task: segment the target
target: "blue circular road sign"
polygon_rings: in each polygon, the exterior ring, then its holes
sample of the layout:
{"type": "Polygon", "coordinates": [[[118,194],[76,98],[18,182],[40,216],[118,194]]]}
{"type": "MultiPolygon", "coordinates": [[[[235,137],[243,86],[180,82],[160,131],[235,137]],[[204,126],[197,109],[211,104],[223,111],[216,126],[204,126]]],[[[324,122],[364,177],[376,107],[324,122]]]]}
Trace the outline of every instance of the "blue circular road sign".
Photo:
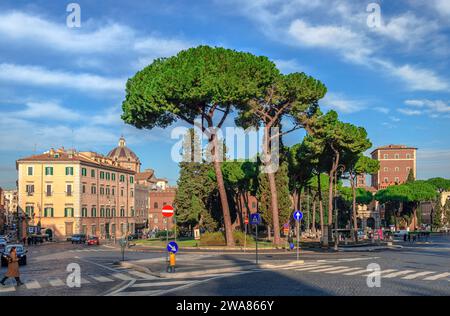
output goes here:
{"type": "Polygon", "coordinates": [[[172,241],[168,243],[167,248],[168,252],[177,253],[178,249],[179,249],[177,243],[172,241]]]}
{"type": "Polygon", "coordinates": [[[300,221],[303,217],[303,213],[300,211],[298,210],[294,212],[293,216],[296,221],[300,221]]]}

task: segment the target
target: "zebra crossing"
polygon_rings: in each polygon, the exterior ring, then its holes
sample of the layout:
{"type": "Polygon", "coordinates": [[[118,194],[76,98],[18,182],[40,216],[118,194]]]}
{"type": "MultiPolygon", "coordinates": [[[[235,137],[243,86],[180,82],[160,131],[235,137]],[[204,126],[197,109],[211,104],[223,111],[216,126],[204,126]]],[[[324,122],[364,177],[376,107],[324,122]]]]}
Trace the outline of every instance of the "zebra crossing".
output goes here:
{"type": "Polygon", "coordinates": [[[178,290],[188,286],[191,286],[214,279],[241,274],[250,272],[241,271],[239,272],[217,273],[206,274],[201,276],[185,278],[165,278],[149,280],[137,280],[132,284],[108,294],[110,296],[154,296],[163,295],[172,291],[178,290]]]}
{"type": "MultiPolygon", "coordinates": [[[[160,279],[152,275],[132,270],[118,268],[116,271],[109,274],[90,274],[82,275],[80,280],[81,285],[88,285],[86,284],[94,285],[100,283],[108,283],[128,281],[128,282],[145,281],[160,279]]],[[[58,277],[54,276],[42,279],[27,278],[25,277],[21,280],[24,284],[20,289],[35,290],[52,287],[54,288],[66,286],[66,281],[67,275],[58,277]]],[[[7,293],[15,292],[17,290],[17,286],[15,286],[15,281],[9,280],[5,286],[0,286],[0,295],[7,293]]]]}
{"type": "MultiPolygon", "coordinates": [[[[373,270],[367,269],[367,266],[348,266],[349,260],[341,260],[325,260],[306,262],[300,266],[290,266],[281,268],[280,270],[293,270],[300,273],[311,274],[339,275],[348,276],[361,276],[366,277],[373,274],[373,270]]],[[[383,279],[419,280],[424,281],[450,281],[450,272],[424,271],[409,269],[391,269],[393,268],[385,269],[381,268],[380,273],[380,277],[383,279]]]]}

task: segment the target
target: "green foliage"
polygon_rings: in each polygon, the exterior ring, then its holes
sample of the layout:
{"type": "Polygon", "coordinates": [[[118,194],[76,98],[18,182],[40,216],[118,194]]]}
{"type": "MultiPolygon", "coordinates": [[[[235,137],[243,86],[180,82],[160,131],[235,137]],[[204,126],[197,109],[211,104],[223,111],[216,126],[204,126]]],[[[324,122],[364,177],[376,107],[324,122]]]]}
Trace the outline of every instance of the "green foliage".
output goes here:
{"type": "Polygon", "coordinates": [[[374,174],[375,173],[379,170],[380,166],[380,164],[378,160],[372,159],[368,157],[361,154],[359,154],[356,162],[353,168],[356,175],[370,174],[374,174]]]}
{"type": "Polygon", "coordinates": [[[210,178],[209,174],[212,169],[211,165],[207,163],[197,162],[192,161],[194,156],[199,154],[194,151],[201,149],[199,137],[194,137],[192,128],[183,140],[183,153],[184,161],[179,164],[180,168],[180,175],[177,183],[178,187],[176,193],[174,204],[176,208],[177,223],[179,226],[192,227],[198,224],[208,230],[212,230],[216,228],[218,224],[213,218],[211,212],[207,207],[208,200],[216,189],[216,182],[210,178]]]}
{"type": "MultiPolygon", "coordinates": [[[[367,205],[371,203],[374,199],[374,195],[369,191],[368,191],[363,188],[357,188],[356,191],[356,203],[362,205],[367,205]]],[[[349,203],[352,203],[353,198],[352,189],[349,187],[340,187],[339,190],[339,194],[341,198],[345,201],[349,203]]]]}
{"type": "MultiPolygon", "coordinates": [[[[223,232],[208,232],[201,235],[200,244],[202,246],[223,246],[226,244],[225,241],[225,236],[223,232]]],[[[233,234],[234,239],[237,246],[243,246],[244,244],[245,234],[242,232],[238,231],[234,231],[233,234]]],[[[251,236],[247,235],[246,240],[247,244],[251,244],[254,243],[254,238],[251,236]]]]}
{"type": "Polygon", "coordinates": [[[407,183],[413,183],[415,180],[414,173],[412,169],[410,169],[406,182],[407,183]]]}
{"type": "Polygon", "coordinates": [[[433,213],[432,224],[434,229],[439,229],[443,226],[443,222],[442,220],[444,216],[444,208],[445,207],[441,206],[440,200],[438,200],[434,208],[433,213]]]}
{"type": "Polygon", "coordinates": [[[449,191],[450,189],[450,180],[439,177],[435,178],[433,178],[426,180],[426,182],[434,186],[436,190],[440,192],[449,191]]]}
{"type": "MultiPolygon", "coordinates": [[[[290,197],[289,187],[288,168],[287,163],[282,163],[276,173],[276,182],[278,197],[279,217],[280,223],[286,223],[289,219],[290,215],[292,212],[292,205],[290,197]]],[[[258,188],[257,194],[259,210],[263,219],[268,225],[272,226],[273,216],[271,206],[271,197],[267,173],[260,173],[258,180],[259,187],[258,188]]]]}

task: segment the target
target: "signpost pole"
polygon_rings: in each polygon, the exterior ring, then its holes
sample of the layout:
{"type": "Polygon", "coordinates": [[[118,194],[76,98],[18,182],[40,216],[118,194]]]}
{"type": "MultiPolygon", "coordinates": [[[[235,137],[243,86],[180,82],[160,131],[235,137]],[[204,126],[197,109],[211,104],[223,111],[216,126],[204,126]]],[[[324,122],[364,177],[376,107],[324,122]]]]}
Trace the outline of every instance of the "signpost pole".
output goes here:
{"type": "Polygon", "coordinates": [[[258,224],[256,224],[256,265],[258,265],[258,224]]]}
{"type": "Polygon", "coordinates": [[[248,224],[244,223],[245,230],[244,239],[244,254],[246,251],[246,241],[247,229],[247,225],[248,224]]]}
{"type": "Polygon", "coordinates": [[[297,229],[297,254],[296,254],[297,256],[297,260],[299,260],[299,244],[300,234],[299,236],[300,231],[299,227],[300,227],[299,221],[296,221],[297,229]]]}

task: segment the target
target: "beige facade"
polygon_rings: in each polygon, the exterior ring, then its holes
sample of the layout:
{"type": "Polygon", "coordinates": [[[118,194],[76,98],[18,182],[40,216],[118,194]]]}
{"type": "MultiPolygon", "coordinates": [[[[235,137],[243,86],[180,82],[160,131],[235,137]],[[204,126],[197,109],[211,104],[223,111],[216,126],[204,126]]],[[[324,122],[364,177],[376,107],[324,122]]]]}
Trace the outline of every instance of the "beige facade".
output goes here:
{"type": "Polygon", "coordinates": [[[31,226],[40,223],[42,228],[51,229],[56,239],[63,239],[77,233],[84,233],[98,236],[102,238],[120,237],[128,233],[134,233],[135,228],[141,219],[136,213],[134,205],[135,199],[135,171],[122,167],[117,161],[93,152],[78,152],[61,149],[56,151],[51,150],[41,155],[37,155],[17,160],[18,178],[18,198],[19,210],[29,216],[31,226]]]}

